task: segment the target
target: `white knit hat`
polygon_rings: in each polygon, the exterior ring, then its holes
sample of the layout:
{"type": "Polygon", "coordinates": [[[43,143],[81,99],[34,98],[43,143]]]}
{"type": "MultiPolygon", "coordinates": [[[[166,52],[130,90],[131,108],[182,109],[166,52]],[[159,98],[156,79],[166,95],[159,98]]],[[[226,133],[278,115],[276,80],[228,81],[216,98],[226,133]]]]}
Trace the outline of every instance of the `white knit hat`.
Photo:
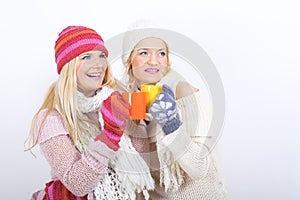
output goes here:
{"type": "Polygon", "coordinates": [[[136,22],[132,25],[128,27],[128,31],[124,33],[123,39],[122,60],[124,64],[127,60],[131,52],[138,43],[142,40],[146,38],[153,37],[161,39],[167,43],[169,48],[171,48],[169,43],[168,40],[168,34],[170,34],[169,30],[157,28],[157,26],[149,21],[143,20],[142,21],[138,21],[136,22]]]}

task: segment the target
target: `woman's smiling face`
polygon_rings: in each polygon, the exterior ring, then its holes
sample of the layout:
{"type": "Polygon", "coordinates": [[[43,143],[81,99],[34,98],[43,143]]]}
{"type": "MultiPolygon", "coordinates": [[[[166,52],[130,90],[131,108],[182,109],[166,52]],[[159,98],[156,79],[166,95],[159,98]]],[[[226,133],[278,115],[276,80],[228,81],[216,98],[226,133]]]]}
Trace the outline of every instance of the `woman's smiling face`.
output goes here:
{"type": "Polygon", "coordinates": [[[136,46],[134,50],[131,62],[132,70],[134,76],[138,85],[145,84],[154,84],[161,80],[167,72],[169,64],[167,52],[167,47],[165,43],[161,39],[157,38],[147,38],[140,41],[136,46]]]}
{"type": "Polygon", "coordinates": [[[78,90],[84,94],[85,96],[89,97],[94,95],[96,90],[100,88],[102,84],[105,74],[107,67],[107,60],[105,55],[102,51],[96,50],[94,51],[89,51],[81,54],[79,57],[81,63],[77,69],[77,78],[78,90]]]}

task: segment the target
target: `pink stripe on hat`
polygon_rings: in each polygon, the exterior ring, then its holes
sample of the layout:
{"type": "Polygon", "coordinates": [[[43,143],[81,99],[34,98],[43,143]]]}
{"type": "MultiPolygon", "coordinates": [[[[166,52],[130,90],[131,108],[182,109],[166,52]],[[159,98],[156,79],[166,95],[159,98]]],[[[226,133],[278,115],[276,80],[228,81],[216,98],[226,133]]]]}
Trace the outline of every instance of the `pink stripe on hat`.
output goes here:
{"type": "MultiPolygon", "coordinates": [[[[93,44],[95,45],[95,50],[97,49],[97,45],[101,45],[102,47],[103,43],[104,42],[99,39],[82,39],[84,40],[80,40],[73,44],[69,46],[65,49],[58,55],[56,59],[56,63],[59,63],[64,56],[65,56],[73,50],[81,46],[88,44],[93,44]]],[[[94,49],[90,49],[93,50],[94,50],[94,49]]]]}
{"type": "Polygon", "coordinates": [[[82,26],[68,26],[60,32],[55,44],[55,59],[57,66],[57,71],[60,75],[61,70],[65,64],[81,54],[88,51],[97,50],[104,52],[106,56],[108,56],[108,52],[105,46],[102,38],[95,30],[82,26]]]}

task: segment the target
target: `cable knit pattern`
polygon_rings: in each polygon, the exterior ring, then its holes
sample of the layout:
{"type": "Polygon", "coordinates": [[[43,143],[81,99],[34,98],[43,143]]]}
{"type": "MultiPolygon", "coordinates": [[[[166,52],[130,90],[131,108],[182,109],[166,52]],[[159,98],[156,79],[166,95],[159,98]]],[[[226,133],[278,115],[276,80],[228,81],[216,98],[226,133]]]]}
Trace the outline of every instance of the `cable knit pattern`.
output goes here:
{"type": "MultiPolygon", "coordinates": [[[[189,200],[189,199],[206,200],[223,200],[228,199],[227,194],[224,188],[223,182],[220,181],[220,177],[218,173],[218,170],[214,164],[214,160],[210,158],[210,163],[211,163],[208,167],[207,173],[202,179],[194,180],[190,176],[185,176],[184,182],[178,190],[174,192],[165,192],[163,188],[156,184],[155,191],[149,191],[151,200],[180,200],[184,199],[189,200]]],[[[155,180],[159,180],[159,174],[156,172],[152,173],[155,180]]],[[[195,169],[198,170],[200,169],[195,169]]]]}
{"type": "Polygon", "coordinates": [[[212,110],[208,108],[208,105],[206,97],[199,91],[192,94],[193,95],[186,96],[177,100],[177,105],[180,110],[184,110],[185,111],[181,113],[183,119],[189,119],[184,121],[186,121],[186,127],[188,132],[191,133],[191,136],[207,136],[210,125],[212,115],[211,111],[212,110]]]}
{"type": "MultiPolygon", "coordinates": [[[[211,151],[216,142],[216,136],[207,134],[210,126],[211,116],[211,112],[207,106],[205,97],[199,92],[193,94],[177,100],[177,105],[183,123],[181,127],[172,134],[162,137],[161,141],[158,141],[157,150],[159,154],[160,148],[167,148],[172,154],[173,159],[178,161],[182,170],[184,171],[184,181],[177,191],[165,191],[165,188],[159,185],[161,177],[162,169],[158,171],[153,171],[152,174],[156,184],[155,190],[149,192],[152,200],[168,199],[173,200],[191,199],[214,200],[223,200],[228,199],[228,195],[224,185],[223,180],[212,152],[211,151]]],[[[179,74],[172,70],[158,83],[161,84],[166,84],[171,87],[173,91],[176,91],[177,84],[181,81],[186,81],[179,74]]]]}

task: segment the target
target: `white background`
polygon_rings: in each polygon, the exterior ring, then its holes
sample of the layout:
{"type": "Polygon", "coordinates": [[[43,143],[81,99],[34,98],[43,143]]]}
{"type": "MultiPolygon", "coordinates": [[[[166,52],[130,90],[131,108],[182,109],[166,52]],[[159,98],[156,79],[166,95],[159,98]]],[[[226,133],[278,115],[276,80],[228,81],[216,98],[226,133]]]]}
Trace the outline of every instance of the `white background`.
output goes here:
{"type": "Polygon", "coordinates": [[[58,33],[67,25],[84,25],[95,29],[106,39],[125,31],[127,26],[138,19],[149,19],[163,27],[183,34],[195,41],[204,49],[216,65],[224,85],[226,97],[226,120],[219,145],[222,156],[222,169],[232,200],[299,199],[300,163],[299,155],[300,131],[299,119],[300,85],[299,77],[300,71],[300,16],[297,1],[255,0],[250,1],[228,0],[224,1],[212,0],[203,1],[181,0],[166,1],[150,0],[104,1],[96,0],[74,1],[53,0],[49,1],[20,0],[3,2],[0,9],[1,35],[0,39],[1,59],[1,71],[0,75],[1,95],[0,115],[1,123],[0,127],[1,135],[0,145],[1,159],[1,199],[30,199],[31,193],[42,187],[49,178],[49,166],[36,148],[37,158],[32,157],[30,153],[25,153],[23,144],[28,134],[32,117],[40,105],[50,84],[57,78],[53,47],[58,33]]]}

